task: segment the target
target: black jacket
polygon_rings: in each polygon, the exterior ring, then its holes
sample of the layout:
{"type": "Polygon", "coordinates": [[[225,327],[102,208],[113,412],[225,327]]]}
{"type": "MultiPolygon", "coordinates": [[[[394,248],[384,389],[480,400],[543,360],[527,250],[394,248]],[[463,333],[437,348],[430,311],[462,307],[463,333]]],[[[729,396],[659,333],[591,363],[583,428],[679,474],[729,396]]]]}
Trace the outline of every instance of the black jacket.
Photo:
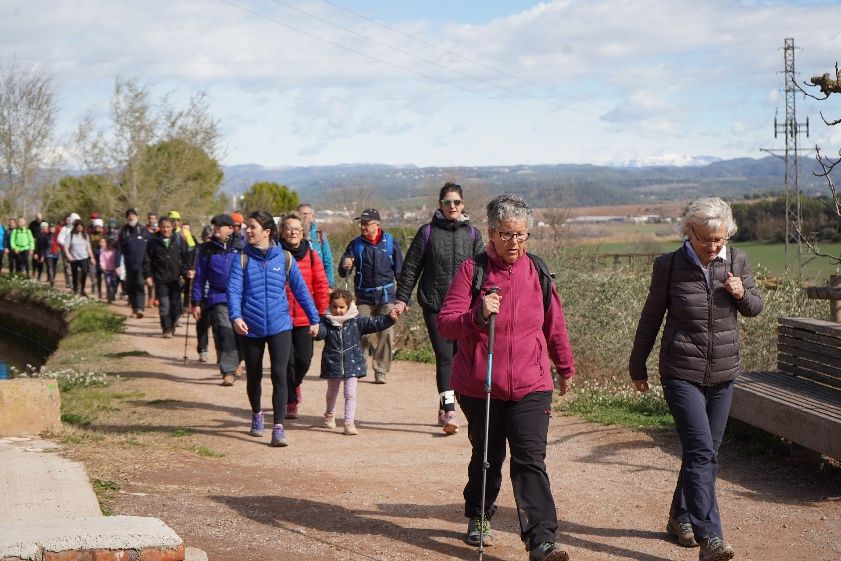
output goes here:
{"type": "Polygon", "coordinates": [[[156,283],[167,283],[177,281],[189,268],[191,264],[186,244],[180,236],[173,233],[169,246],[165,246],[164,239],[159,232],[150,237],[143,262],[143,278],[153,278],[156,283]]]}
{"type": "Polygon", "coordinates": [[[443,217],[440,210],[436,210],[430,223],[421,227],[416,234],[407,251],[399,279],[396,296],[397,301],[409,302],[414,285],[418,284],[417,298],[420,305],[425,311],[437,313],[442,306],[451,282],[462,262],[472,257],[484,248],[484,243],[478,228],[472,226],[465,214],[463,220],[457,221],[448,220],[443,217]]]}
{"type": "Polygon", "coordinates": [[[148,243],[150,239],[150,235],[144,226],[139,223],[133,227],[126,223],[119,231],[119,248],[124,260],[126,267],[131,270],[138,270],[142,269],[148,243]]]}
{"type": "Polygon", "coordinates": [[[710,265],[712,288],[708,288],[703,270],[693,261],[685,245],[674,252],[660,256],[654,262],[650,288],[638,325],[629,364],[631,379],[647,379],[646,361],[652,349],[664,315],[666,319],[659,359],[659,377],[685,380],[706,386],[719,384],[735,379],[741,372],[739,333],[737,322],[737,312],[748,317],[757,316],[764,307],[745,253],[741,250],[728,248],[726,260],[715,259],[710,265]],[[738,301],[722,286],[729,272],[741,278],[745,292],[743,299],[738,301]]]}

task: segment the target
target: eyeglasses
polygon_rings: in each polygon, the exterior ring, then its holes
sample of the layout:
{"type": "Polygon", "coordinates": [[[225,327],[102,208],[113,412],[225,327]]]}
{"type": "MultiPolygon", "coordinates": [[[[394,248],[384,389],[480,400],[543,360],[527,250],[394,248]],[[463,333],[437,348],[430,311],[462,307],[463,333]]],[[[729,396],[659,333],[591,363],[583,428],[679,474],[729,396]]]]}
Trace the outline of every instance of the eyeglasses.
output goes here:
{"type": "Polygon", "coordinates": [[[523,233],[505,232],[497,230],[497,233],[502,241],[507,242],[512,241],[510,240],[515,239],[517,243],[522,243],[529,239],[530,235],[530,232],[523,233]]]}
{"type": "Polygon", "coordinates": [[[730,238],[728,237],[721,238],[715,239],[710,239],[699,237],[696,232],[693,225],[691,229],[696,240],[701,244],[705,246],[722,246],[728,242],[730,238]]]}
{"type": "Polygon", "coordinates": [[[457,199],[444,199],[439,201],[442,206],[448,206],[453,207],[460,206],[463,204],[463,200],[457,199]]]}
{"type": "Polygon", "coordinates": [[[288,228],[284,228],[284,231],[288,233],[294,234],[295,233],[300,233],[303,231],[302,228],[294,227],[286,227],[288,228]]]}

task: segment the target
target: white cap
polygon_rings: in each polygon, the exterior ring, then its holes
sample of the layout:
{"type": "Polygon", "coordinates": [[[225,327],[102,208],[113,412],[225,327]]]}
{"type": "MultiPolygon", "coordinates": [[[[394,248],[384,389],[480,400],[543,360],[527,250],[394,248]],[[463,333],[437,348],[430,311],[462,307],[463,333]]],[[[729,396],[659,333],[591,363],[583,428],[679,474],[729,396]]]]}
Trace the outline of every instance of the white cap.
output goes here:
{"type": "Polygon", "coordinates": [[[95,227],[104,227],[104,220],[100,218],[97,218],[92,220],[92,226],[95,227]]]}
{"type": "Polygon", "coordinates": [[[69,225],[76,221],[81,219],[80,215],[76,213],[72,213],[68,216],[67,220],[67,224],[69,225]]]}

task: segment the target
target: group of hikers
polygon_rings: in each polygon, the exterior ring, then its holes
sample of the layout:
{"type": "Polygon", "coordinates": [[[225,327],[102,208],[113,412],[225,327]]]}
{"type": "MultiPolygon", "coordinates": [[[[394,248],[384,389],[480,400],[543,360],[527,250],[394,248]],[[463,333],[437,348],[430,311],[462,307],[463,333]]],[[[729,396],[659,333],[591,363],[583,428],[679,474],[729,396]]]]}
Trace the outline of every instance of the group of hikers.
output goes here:
{"type": "MultiPolygon", "coordinates": [[[[344,434],[355,435],[356,382],[368,372],[365,350],[371,355],[375,383],[386,383],[392,356],[390,328],[409,308],[414,287],[434,353],[438,404],[437,423],[447,436],[459,432],[456,403],[466,419],[471,452],[463,491],[468,543],[481,549],[494,543],[491,524],[502,482],[502,468],[507,451],[521,534],[531,561],[566,561],[570,556],[556,541],[558,522],[545,460],[554,388],[562,395],[571,389],[575,366],[562,304],[552,272],[541,258],[525,251],[533,223],[533,210],[521,196],[505,193],[487,203],[487,243],[466,212],[463,187],[449,182],[440,189],[437,208],[429,222],[418,229],[404,257],[397,239],[384,230],[378,209],[365,209],[357,218],[360,231],[337,260],[337,275],[353,281],[353,291],[335,287],[332,253],[326,235],[315,225],[312,206],[305,204],[276,222],[267,211],[215,215],[197,243],[176,213],[142,226],[134,209],[126,211],[127,223],[115,233],[111,223],[98,242],[99,254],[78,240],[88,230],[74,213],[52,236],[56,241],[67,228],[71,233],[57,242],[70,264],[74,290],[83,293],[88,268],[76,262],[86,259],[113,276],[117,262],[134,315],[143,318],[145,285],[154,286],[164,337],[173,335],[185,297],[199,330],[212,331],[223,385],[231,386],[244,370],[252,414],[249,435],[262,438],[264,431],[261,391],[265,348],[269,350],[273,416],[270,446],[289,445],[283,419],[297,418],[301,384],[311,365],[314,340],[324,340],[320,376],[328,381],[322,425],[335,429],[337,398],[344,382],[344,434]],[[117,251],[114,261],[104,251],[117,251]]],[[[737,228],[729,205],[716,197],[692,201],[678,225],[685,240],[678,249],[655,260],[649,292],[638,325],[628,368],[634,386],[641,392],[649,391],[647,360],[666,317],[660,349],[659,378],[682,445],[682,461],[665,530],[682,547],[700,546],[699,561],[722,561],[733,558],[734,550],[724,539],[715,488],[719,447],[729,413],[734,380],[741,371],[737,313],[749,317],[760,314],[763,304],[745,254],[727,245],[737,228]]],[[[200,359],[207,360],[207,335],[203,349],[199,338],[200,359]]],[[[109,300],[113,300],[112,284],[106,279],[109,300]]],[[[19,246],[14,261],[23,266],[19,246]]]]}

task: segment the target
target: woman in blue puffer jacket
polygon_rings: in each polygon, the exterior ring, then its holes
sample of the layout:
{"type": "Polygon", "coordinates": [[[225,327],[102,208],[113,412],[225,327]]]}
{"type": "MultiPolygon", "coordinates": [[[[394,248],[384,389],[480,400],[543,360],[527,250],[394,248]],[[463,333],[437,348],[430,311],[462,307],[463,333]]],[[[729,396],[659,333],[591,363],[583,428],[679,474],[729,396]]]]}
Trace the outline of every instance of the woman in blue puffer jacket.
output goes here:
{"type": "Polygon", "coordinates": [[[262,436],[264,424],[261,403],[262,364],[265,347],[268,345],[271,362],[272,398],[274,421],[271,446],[283,447],[288,445],[282,422],[285,416],[288,393],[286,373],[291,343],[292,324],[286,292],[287,281],[299,305],[303,307],[310,321],[310,331],[313,336],[318,334],[319,315],[295,260],[275,242],[277,228],[272,215],[265,211],[252,212],[246,223],[247,244],[240,259],[232,262],[227,295],[230,318],[243,346],[247,379],[247,392],[252,412],[252,422],[249,434],[256,437],[262,436]]]}

